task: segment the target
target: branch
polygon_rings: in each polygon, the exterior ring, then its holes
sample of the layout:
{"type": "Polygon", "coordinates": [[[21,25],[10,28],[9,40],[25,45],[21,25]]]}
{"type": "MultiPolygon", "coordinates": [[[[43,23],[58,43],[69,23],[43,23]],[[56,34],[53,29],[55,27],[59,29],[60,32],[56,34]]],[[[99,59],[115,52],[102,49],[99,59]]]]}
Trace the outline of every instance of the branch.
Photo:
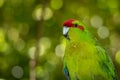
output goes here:
{"type": "Polygon", "coordinates": [[[39,24],[37,28],[37,33],[36,42],[36,46],[35,44],[36,48],[34,55],[34,58],[30,60],[30,65],[29,63],[30,69],[30,80],[36,80],[36,67],[38,62],[38,58],[40,61],[39,56],[40,51],[39,44],[39,39],[40,39],[42,35],[42,31],[44,26],[44,17],[46,5],[46,1],[45,3],[46,0],[43,0],[42,3],[42,12],[40,17],[41,21],[40,19],[39,24]]]}

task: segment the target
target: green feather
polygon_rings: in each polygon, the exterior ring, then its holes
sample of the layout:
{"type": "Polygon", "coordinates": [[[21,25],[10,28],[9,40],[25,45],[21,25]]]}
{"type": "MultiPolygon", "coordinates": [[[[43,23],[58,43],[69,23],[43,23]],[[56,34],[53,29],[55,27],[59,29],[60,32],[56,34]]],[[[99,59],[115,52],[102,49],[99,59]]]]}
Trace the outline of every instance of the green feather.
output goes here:
{"type": "Polygon", "coordinates": [[[70,40],[67,40],[67,44],[64,57],[64,61],[66,66],[67,66],[70,76],[70,80],[117,80],[117,78],[115,72],[114,67],[111,60],[110,59],[105,50],[101,46],[97,45],[96,39],[95,41],[89,32],[87,28],[83,23],[78,21],[74,21],[73,24],[83,25],[82,26],[86,29],[83,31],[77,28],[71,27],[68,33],[68,34],[70,38],[70,40]]]}

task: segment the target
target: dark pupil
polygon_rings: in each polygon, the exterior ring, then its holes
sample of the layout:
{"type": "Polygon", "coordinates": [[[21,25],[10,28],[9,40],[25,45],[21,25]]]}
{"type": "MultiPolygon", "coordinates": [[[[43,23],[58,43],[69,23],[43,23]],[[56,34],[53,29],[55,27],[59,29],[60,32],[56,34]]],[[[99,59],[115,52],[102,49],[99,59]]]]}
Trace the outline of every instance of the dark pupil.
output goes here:
{"type": "Polygon", "coordinates": [[[75,28],[76,27],[79,25],[75,24],[75,28]]]}

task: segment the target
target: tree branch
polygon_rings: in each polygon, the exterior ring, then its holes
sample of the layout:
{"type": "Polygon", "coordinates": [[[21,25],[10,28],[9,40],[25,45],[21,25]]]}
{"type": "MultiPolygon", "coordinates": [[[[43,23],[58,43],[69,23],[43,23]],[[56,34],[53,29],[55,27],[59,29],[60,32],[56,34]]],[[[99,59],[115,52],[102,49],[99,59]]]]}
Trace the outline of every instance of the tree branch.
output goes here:
{"type": "Polygon", "coordinates": [[[43,0],[42,3],[42,12],[40,18],[39,24],[37,28],[37,32],[36,41],[36,45],[35,43],[36,49],[34,54],[34,58],[30,60],[30,65],[29,63],[30,67],[30,80],[36,80],[36,67],[38,62],[40,50],[39,45],[39,39],[40,39],[42,35],[42,31],[44,26],[44,17],[46,5],[46,1],[45,3],[46,0],[43,0]]]}

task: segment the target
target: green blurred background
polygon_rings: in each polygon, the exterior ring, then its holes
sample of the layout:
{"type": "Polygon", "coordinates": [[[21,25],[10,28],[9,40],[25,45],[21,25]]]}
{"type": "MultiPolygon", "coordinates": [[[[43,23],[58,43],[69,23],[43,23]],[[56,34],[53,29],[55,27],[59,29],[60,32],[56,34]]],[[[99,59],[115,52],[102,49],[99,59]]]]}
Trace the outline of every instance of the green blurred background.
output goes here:
{"type": "Polygon", "coordinates": [[[65,42],[62,35],[62,24],[64,20],[71,19],[71,18],[78,19],[84,22],[90,29],[92,33],[100,43],[101,45],[105,47],[112,59],[115,65],[116,70],[119,78],[120,80],[120,0],[0,0],[0,80],[65,80],[65,76],[63,75],[62,64],[62,59],[64,55],[65,46],[65,42]]]}

